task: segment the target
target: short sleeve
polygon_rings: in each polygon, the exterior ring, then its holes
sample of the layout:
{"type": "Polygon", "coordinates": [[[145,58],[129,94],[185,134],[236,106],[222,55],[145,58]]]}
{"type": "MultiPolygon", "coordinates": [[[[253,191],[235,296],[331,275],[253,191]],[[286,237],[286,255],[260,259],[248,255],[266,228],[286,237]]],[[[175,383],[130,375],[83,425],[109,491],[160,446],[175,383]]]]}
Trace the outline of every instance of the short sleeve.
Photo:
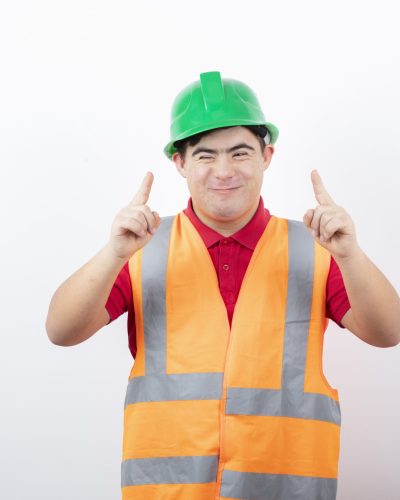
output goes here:
{"type": "Polygon", "coordinates": [[[135,359],[137,347],[136,339],[135,318],[129,267],[129,260],[120,271],[114,283],[105,306],[110,316],[109,324],[124,313],[128,312],[127,326],[129,349],[135,359]]]}
{"type": "Polygon", "coordinates": [[[114,283],[105,306],[110,316],[110,322],[114,320],[127,311],[132,301],[132,294],[128,263],[128,261],[120,271],[114,283]]]}
{"type": "Polygon", "coordinates": [[[326,290],[326,317],[336,322],[341,328],[345,328],[340,321],[344,315],[351,307],[347,294],[341,272],[335,260],[331,257],[330,269],[328,274],[326,290]]]}

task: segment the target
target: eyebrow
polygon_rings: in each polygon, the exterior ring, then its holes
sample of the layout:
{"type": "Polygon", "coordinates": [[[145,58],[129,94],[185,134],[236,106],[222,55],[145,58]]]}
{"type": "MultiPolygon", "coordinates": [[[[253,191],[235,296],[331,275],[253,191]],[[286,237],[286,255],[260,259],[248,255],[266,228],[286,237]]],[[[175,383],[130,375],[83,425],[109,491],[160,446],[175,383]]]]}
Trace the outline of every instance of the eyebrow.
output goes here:
{"type": "MultiPolygon", "coordinates": [[[[219,150],[222,152],[226,151],[225,152],[229,153],[238,149],[245,148],[254,151],[256,150],[251,146],[245,143],[240,143],[228,149],[224,150],[219,150]]],[[[201,152],[210,153],[214,154],[219,152],[218,151],[218,150],[207,148],[201,146],[197,148],[192,152],[192,157],[201,152]]]]}

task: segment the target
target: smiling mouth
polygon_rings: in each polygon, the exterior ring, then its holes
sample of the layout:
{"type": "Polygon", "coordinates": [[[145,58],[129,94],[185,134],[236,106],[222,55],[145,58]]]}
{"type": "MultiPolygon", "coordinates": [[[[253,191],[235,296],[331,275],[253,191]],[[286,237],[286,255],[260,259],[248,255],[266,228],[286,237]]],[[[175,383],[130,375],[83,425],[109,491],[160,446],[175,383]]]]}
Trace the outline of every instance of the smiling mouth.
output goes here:
{"type": "Polygon", "coordinates": [[[223,193],[228,192],[235,191],[233,190],[239,189],[240,186],[236,186],[238,187],[222,188],[209,188],[210,190],[223,193]]]}

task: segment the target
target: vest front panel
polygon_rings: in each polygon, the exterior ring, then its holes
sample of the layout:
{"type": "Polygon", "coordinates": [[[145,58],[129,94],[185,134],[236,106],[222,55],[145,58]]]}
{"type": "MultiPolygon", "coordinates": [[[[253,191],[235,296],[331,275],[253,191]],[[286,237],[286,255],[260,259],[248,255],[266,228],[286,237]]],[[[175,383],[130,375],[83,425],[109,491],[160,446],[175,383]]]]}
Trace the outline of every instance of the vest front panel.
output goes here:
{"type": "Polygon", "coordinates": [[[272,217],[254,252],[245,275],[234,312],[231,331],[212,261],[202,240],[185,215],[181,214],[174,218],[163,219],[162,225],[148,245],[129,261],[135,311],[137,342],[137,355],[130,375],[125,405],[122,474],[123,499],[236,499],[317,500],[333,500],[335,496],[339,446],[340,414],[337,392],[327,383],[322,370],[323,334],[327,325],[325,314],[325,291],[330,255],[319,245],[315,244],[302,223],[272,217]]]}

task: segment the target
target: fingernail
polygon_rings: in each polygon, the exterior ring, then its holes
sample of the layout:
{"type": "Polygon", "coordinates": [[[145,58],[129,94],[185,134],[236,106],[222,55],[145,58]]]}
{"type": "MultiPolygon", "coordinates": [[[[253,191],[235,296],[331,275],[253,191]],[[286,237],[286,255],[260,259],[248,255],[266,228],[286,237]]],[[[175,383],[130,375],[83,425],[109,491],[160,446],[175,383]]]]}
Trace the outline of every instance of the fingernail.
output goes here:
{"type": "Polygon", "coordinates": [[[319,238],[321,242],[325,241],[325,239],[323,235],[320,235],[320,238],[319,238]]]}
{"type": "Polygon", "coordinates": [[[310,231],[312,232],[313,237],[316,237],[316,231],[314,230],[310,231]]]}

